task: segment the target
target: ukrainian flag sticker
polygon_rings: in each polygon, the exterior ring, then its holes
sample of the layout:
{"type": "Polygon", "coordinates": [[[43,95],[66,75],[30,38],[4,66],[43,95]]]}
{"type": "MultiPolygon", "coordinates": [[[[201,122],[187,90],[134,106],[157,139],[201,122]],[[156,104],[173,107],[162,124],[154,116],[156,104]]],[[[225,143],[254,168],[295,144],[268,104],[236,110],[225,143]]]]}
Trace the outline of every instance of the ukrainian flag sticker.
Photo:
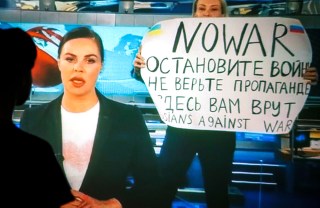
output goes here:
{"type": "Polygon", "coordinates": [[[148,36],[160,35],[162,32],[161,28],[161,24],[157,24],[153,26],[152,26],[148,32],[148,36]]]}

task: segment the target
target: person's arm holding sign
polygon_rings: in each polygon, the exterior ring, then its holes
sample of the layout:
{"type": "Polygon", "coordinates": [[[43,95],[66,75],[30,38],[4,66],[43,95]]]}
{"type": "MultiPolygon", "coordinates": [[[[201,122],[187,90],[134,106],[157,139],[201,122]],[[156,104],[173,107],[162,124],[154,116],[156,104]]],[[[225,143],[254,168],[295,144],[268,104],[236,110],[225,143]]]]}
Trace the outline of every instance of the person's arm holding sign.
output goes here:
{"type": "Polygon", "coordinates": [[[133,64],[134,67],[132,71],[131,69],[131,73],[132,77],[138,80],[143,82],[140,72],[141,68],[145,67],[145,61],[142,55],[141,54],[141,50],[142,48],[141,45],[136,55],[136,59],[135,57],[133,64]]]}
{"type": "Polygon", "coordinates": [[[305,72],[303,77],[310,82],[311,85],[316,85],[319,81],[319,75],[317,71],[317,68],[315,67],[310,67],[306,69],[306,72],[305,72]]]}

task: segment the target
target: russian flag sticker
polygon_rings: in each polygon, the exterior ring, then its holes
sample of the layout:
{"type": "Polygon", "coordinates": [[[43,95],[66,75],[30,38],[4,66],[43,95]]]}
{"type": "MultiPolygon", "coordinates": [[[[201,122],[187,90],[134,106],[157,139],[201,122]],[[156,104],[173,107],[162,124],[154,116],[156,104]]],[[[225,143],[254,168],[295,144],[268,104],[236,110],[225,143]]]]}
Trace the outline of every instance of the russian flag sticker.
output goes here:
{"type": "Polygon", "coordinates": [[[290,32],[297,33],[299,33],[303,34],[304,32],[304,27],[300,25],[290,25],[290,32]]]}

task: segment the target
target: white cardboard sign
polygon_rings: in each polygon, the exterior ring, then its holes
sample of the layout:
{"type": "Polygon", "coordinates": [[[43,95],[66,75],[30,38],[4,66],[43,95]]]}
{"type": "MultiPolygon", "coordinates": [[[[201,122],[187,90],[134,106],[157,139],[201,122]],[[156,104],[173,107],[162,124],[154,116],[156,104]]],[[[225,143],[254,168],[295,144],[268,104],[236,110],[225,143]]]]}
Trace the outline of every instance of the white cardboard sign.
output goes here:
{"type": "Polygon", "coordinates": [[[302,109],[310,90],[310,85],[306,83],[302,76],[306,67],[310,66],[312,55],[312,51],[309,39],[300,21],[296,19],[275,17],[256,17],[250,18],[228,17],[226,18],[181,18],[162,21],[154,25],[144,37],[142,43],[142,54],[146,62],[146,67],[141,70],[142,77],[148,89],[162,120],[168,125],[180,128],[267,133],[272,134],[282,134],[290,131],[297,116],[302,109]]]}

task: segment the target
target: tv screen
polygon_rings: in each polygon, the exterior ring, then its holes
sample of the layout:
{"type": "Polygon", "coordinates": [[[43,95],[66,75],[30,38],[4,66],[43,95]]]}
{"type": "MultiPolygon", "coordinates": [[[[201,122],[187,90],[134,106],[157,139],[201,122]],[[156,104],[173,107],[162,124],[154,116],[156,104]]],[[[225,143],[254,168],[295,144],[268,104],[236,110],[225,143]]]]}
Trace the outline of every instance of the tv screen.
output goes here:
{"type": "MultiPolygon", "coordinates": [[[[149,94],[145,85],[141,82],[133,78],[130,73],[133,67],[133,61],[139,47],[144,34],[148,31],[148,27],[126,26],[127,27],[113,26],[89,26],[101,36],[105,50],[105,61],[102,72],[99,77],[96,87],[106,96],[127,96],[131,97],[138,96],[147,97],[149,94]]],[[[29,99],[38,100],[49,100],[61,94],[62,88],[60,73],[57,67],[57,55],[58,45],[62,37],[66,32],[75,27],[79,27],[81,25],[53,24],[31,23],[0,23],[0,28],[19,27],[28,32],[32,37],[38,48],[38,57],[32,73],[34,78],[32,93],[29,99]]]]}

